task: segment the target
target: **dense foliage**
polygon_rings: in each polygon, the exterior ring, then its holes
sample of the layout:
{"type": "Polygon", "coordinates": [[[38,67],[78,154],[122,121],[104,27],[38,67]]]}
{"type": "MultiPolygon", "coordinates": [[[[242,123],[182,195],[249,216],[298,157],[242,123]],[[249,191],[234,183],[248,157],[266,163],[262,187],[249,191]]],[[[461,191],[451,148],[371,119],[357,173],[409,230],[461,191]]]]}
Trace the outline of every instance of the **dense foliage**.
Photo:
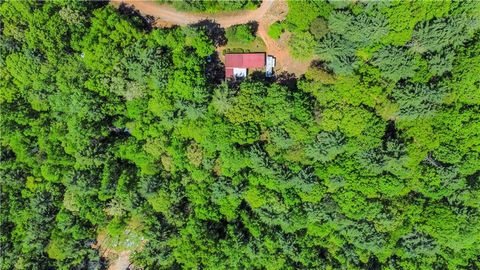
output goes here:
{"type": "Polygon", "coordinates": [[[136,266],[152,269],[478,269],[480,258],[480,59],[479,2],[459,1],[323,2],[292,1],[286,21],[281,23],[292,33],[294,55],[320,59],[294,85],[251,79],[232,85],[214,83],[208,72],[214,45],[202,27],[145,30],[143,19],[125,15],[99,2],[56,1],[52,2],[9,1],[1,3],[0,67],[1,145],[0,180],[1,188],[0,229],[1,269],[104,269],[106,265],[95,246],[98,238],[106,238],[103,248],[132,251],[131,259],[136,266]]]}
{"type": "Polygon", "coordinates": [[[247,9],[253,9],[259,6],[262,0],[157,0],[158,2],[171,4],[175,8],[182,11],[205,12],[231,11],[247,9]]]}

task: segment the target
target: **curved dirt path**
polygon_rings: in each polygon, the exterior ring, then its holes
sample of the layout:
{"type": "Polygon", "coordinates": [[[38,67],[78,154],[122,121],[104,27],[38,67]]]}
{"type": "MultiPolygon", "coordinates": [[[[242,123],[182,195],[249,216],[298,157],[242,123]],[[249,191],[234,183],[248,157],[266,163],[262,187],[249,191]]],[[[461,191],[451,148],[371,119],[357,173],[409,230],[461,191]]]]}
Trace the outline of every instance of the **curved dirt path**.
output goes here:
{"type": "Polygon", "coordinates": [[[143,14],[150,15],[156,17],[158,20],[167,22],[178,25],[185,25],[192,24],[205,19],[212,20],[224,27],[228,27],[237,24],[244,24],[250,21],[257,21],[261,19],[264,14],[268,11],[275,1],[273,0],[264,0],[260,6],[260,7],[254,10],[250,10],[226,12],[211,14],[207,13],[187,12],[178,11],[169,5],[163,4],[159,4],[153,1],[123,0],[110,0],[115,5],[119,5],[121,2],[132,6],[143,14]]]}
{"type": "Polygon", "coordinates": [[[299,61],[291,57],[288,50],[288,35],[284,34],[278,41],[271,38],[268,34],[268,30],[270,25],[275,22],[284,20],[288,12],[288,6],[285,0],[264,0],[258,9],[252,10],[225,12],[211,14],[207,13],[199,13],[178,11],[169,5],[159,4],[153,1],[137,0],[110,0],[113,5],[118,6],[122,3],[132,6],[143,14],[153,16],[157,19],[155,25],[159,26],[180,25],[189,25],[205,19],[214,21],[225,28],[237,24],[242,24],[254,21],[258,21],[258,30],[257,35],[262,38],[266,46],[266,53],[275,56],[277,65],[276,71],[294,73],[298,75],[305,73],[309,66],[310,61],[299,61]]]}

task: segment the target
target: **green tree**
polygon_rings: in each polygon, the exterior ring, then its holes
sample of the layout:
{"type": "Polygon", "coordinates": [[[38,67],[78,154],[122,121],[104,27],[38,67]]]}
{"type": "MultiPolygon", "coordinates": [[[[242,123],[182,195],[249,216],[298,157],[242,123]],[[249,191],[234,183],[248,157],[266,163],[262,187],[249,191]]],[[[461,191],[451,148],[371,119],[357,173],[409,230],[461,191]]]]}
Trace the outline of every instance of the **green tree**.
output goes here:
{"type": "Polygon", "coordinates": [[[376,52],[372,63],[380,69],[382,76],[386,78],[395,82],[403,78],[410,78],[415,76],[415,73],[418,68],[418,65],[414,55],[403,49],[398,47],[385,47],[380,50],[376,52]]]}
{"type": "Polygon", "coordinates": [[[322,17],[318,17],[320,18],[316,18],[310,25],[309,32],[314,36],[316,40],[318,40],[324,37],[329,31],[327,23],[322,17]]]}
{"type": "Polygon", "coordinates": [[[448,20],[442,19],[438,19],[428,22],[424,22],[419,24],[413,33],[412,39],[411,50],[420,53],[424,53],[430,51],[440,51],[448,46],[456,47],[461,46],[464,42],[472,37],[475,32],[480,26],[480,22],[478,19],[465,15],[451,16],[448,20]]]}
{"type": "Polygon", "coordinates": [[[255,38],[255,34],[253,29],[251,25],[247,24],[243,24],[241,25],[237,25],[227,28],[225,34],[228,41],[233,42],[240,42],[247,43],[252,42],[255,38]]]}
{"type": "Polygon", "coordinates": [[[313,37],[310,33],[306,32],[301,32],[303,33],[297,33],[291,36],[291,37],[288,44],[289,46],[290,52],[292,56],[299,59],[304,60],[308,59],[312,57],[315,44],[314,38],[313,37]]]}

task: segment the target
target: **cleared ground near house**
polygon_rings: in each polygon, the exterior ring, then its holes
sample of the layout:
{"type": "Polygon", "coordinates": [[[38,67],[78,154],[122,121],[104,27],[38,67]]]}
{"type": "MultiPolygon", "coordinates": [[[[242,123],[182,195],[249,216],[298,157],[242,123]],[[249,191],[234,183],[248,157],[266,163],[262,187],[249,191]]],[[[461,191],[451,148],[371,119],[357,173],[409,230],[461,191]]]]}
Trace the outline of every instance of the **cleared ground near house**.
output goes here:
{"type": "Polygon", "coordinates": [[[213,20],[221,26],[225,28],[238,24],[244,24],[253,21],[258,22],[258,27],[257,36],[261,38],[265,44],[267,54],[274,55],[277,60],[277,72],[284,72],[294,73],[298,75],[305,73],[309,66],[310,61],[300,61],[292,58],[289,53],[287,44],[288,38],[288,34],[283,34],[278,41],[274,40],[267,34],[269,26],[275,22],[285,19],[288,11],[288,6],[285,0],[280,0],[276,1],[270,0],[264,0],[259,8],[254,10],[214,13],[216,14],[203,13],[181,12],[168,5],[162,5],[152,1],[118,0],[111,0],[113,5],[118,6],[122,3],[132,6],[143,14],[153,16],[157,19],[154,26],[183,25],[189,25],[204,20],[213,20]]]}

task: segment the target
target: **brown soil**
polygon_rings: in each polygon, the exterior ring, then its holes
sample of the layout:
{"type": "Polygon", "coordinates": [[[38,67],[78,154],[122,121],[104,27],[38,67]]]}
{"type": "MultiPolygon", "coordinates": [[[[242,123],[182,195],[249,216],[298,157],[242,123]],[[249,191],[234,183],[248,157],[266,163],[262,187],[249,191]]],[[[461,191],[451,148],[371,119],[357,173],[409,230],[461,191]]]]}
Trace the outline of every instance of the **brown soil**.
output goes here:
{"type": "Polygon", "coordinates": [[[192,24],[205,19],[212,20],[219,24],[224,28],[238,24],[244,24],[253,21],[258,21],[258,30],[257,35],[263,39],[266,45],[266,53],[275,57],[277,65],[276,72],[287,72],[299,75],[303,74],[309,68],[310,61],[300,61],[292,58],[289,53],[287,44],[288,34],[283,34],[281,38],[277,41],[268,36],[268,28],[274,22],[283,20],[287,14],[288,10],[288,6],[285,0],[264,0],[259,8],[253,10],[230,12],[214,13],[216,14],[184,12],[178,11],[172,7],[167,5],[161,5],[152,1],[124,0],[112,0],[111,3],[116,6],[122,3],[132,6],[143,14],[153,16],[157,19],[155,23],[155,27],[170,27],[173,25],[185,25],[192,24]]]}
{"type": "Polygon", "coordinates": [[[131,251],[118,252],[115,250],[106,248],[104,244],[105,242],[109,241],[108,237],[104,234],[100,233],[97,238],[97,244],[92,246],[93,249],[99,249],[101,256],[105,258],[109,261],[109,265],[108,270],[128,270],[131,264],[129,258],[131,251]]]}
{"type": "Polygon", "coordinates": [[[207,13],[187,12],[176,11],[172,6],[159,4],[154,1],[134,0],[111,0],[112,4],[117,6],[123,3],[132,6],[143,14],[153,16],[161,21],[170,22],[177,25],[186,25],[195,23],[202,20],[213,20],[224,27],[228,27],[237,24],[244,24],[250,21],[258,21],[275,2],[271,0],[267,0],[263,1],[260,7],[254,10],[216,13],[212,14],[207,13]]]}
{"type": "Polygon", "coordinates": [[[117,257],[113,262],[113,263],[109,265],[108,270],[127,270],[130,266],[131,264],[129,260],[129,257],[131,253],[130,251],[123,251],[125,252],[120,252],[117,256],[117,257]]]}

